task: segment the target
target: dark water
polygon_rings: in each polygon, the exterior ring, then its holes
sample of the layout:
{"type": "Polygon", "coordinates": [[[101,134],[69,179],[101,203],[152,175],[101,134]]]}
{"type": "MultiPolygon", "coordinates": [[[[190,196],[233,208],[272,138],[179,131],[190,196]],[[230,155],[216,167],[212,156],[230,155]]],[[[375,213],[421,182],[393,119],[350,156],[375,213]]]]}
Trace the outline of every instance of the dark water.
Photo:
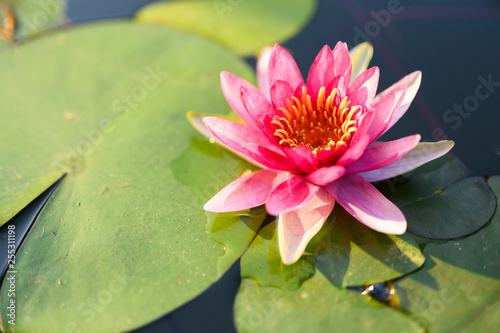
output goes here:
{"type": "MultiPolygon", "coordinates": [[[[415,70],[421,70],[423,74],[422,84],[415,100],[406,115],[389,131],[384,139],[394,139],[419,132],[426,141],[436,141],[446,138],[454,140],[456,144],[454,151],[466,164],[474,175],[492,175],[500,173],[500,45],[499,41],[500,27],[500,2],[491,0],[385,0],[381,1],[365,0],[320,0],[317,12],[311,23],[297,36],[284,45],[291,50],[305,75],[316,55],[325,43],[333,47],[339,39],[353,46],[364,41],[370,41],[374,47],[374,56],[370,65],[380,66],[381,75],[379,89],[384,89],[405,75],[415,70]]],[[[155,1],[145,0],[110,0],[106,1],[90,0],[69,0],[68,15],[73,22],[114,17],[130,17],[138,8],[155,1]]]]}
{"type": "Polygon", "coordinates": [[[407,113],[387,134],[384,139],[395,139],[419,132],[426,141],[436,141],[446,137],[456,142],[454,151],[466,164],[474,175],[492,175],[500,173],[500,58],[500,45],[498,41],[500,30],[500,3],[496,1],[460,0],[439,1],[423,0],[418,1],[404,0],[396,1],[342,0],[334,1],[322,0],[313,22],[295,38],[285,45],[291,49],[302,68],[308,68],[320,48],[325,44],[332,46],[339,40],[355,45],[368,39],[374,46],[374,56],[370,65],[380,66],[381,77],[378,89],[384,89],[405,75],[415,70],[421,70],[423,74],[422,83],[417,96],[407,113]],[[396,7],[389,5],[400,4],[396,7]]]}
{"type": "Polygon", "coordinates": [[[64,177],[60,179],[41,194],[29,205],[22,210],[7,223],[0,228],[0,277],[3,277],[6,271],[15,271],[15,257],[12,256],[16,250],[20,247],[31,227],[33,222],[45,204],[64,177]]]}
{"type": "MultiPolygon", "coordinates": [[[[387,87],[405,75],[415,70],[421,70],[423,74],[422,84],[416,99],[405,116],[386,135],[385,139],[395,139],[419,132],[426,141],[448,138],[457,142],[454,151],[470,169],[473,175],[489,175],[500,174],[500,5],[498,1],[446,0],[435,1],[427,0],[374,1],[362,0],[320,0],[318,10],[312,22],[295,38],[284,44],[291,50],[305,75],[307,70],[324,43],[333,46],[339,39],[353,46],[368,39],[374,46],[374,57],[371,63],[380,67],[381,75],[379,90],[387,87]]],[[[239,284],[239,263],[236,263],[222,279],[197,298],[156,322],[137,332],[235,332],[232,317],[232,303],[239,284]]],[[[79,22],[105,18],[130,17],[138,8],[154,1],[124,0],[69,0],[67,15],[74,22],[79,22]]]]}

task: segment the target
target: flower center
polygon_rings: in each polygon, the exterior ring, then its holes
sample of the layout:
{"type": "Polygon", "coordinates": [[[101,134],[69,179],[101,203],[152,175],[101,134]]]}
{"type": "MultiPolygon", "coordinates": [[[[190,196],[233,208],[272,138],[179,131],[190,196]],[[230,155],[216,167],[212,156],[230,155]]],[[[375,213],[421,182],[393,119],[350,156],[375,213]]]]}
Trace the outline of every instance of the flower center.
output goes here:
{"type": "Polygon", "coordinates": [[[286,99],[287,107],[281,107],[277,108],[280,114],[276,114],[270,123],[275,125],[274,137],[278,140],[280,145],[285,147],[288,146],[294,149],[301,145],[309,147],[315,155],[324,150],[338,149],[342,146],[347,146],[353,134],[357,129],[358,120],[358,114],[361,110],[360,106],[349,107],[350,101],[346,95],[336,107],[334,102],[337,91],[335,87],[327,98],[325,94],[326,88],[321,86],[315,106],[312,102],[311,98],[307,93],[306,87],[303,87],[301,100],[294,96],[290,99],[286,99]]]}

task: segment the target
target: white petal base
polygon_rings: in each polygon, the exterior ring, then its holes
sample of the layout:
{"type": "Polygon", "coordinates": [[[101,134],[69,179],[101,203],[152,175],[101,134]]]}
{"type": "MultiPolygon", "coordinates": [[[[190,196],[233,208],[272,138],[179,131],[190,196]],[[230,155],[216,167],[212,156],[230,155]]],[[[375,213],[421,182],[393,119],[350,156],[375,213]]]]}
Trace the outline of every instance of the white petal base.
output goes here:
{"type": "Polygon", "coordinates": [[[304,252],[307,245],[312,238],[319,232],[327,218],[333,209],[335,202],[324,188],[320,188],[314,197],[306,204],[297,209],[279,215],[278,224],[278,239],[280,254],[284,264],[290,265],[298,261],[304,252]]]}

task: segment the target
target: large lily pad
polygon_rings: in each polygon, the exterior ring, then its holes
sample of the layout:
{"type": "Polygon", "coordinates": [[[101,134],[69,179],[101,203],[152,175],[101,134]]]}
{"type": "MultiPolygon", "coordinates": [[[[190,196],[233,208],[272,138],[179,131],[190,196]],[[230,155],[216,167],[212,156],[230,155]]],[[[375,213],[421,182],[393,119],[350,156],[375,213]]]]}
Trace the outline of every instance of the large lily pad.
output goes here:
{"type": "MultiPolygon", "coordinates": [[[[422,269],[396,282],[396,288],[401,307],[410,312],[414,318],[427,327],[430,332],[495,332],[500,328],[498,318],[500,307],[500,256],[498,252],[500,245],[500,210],[495,215],[488,225],[476,233],[465,238],[450,241],[443,244],[428,244],[424,250],[427,261],[422,269]]],[[[494,191],[497,197],[500,197],[500,176],[489,178],[488,183],[494,191]]]]}
{"type": "Polygon", "coordinates": [[[298,32],[309,20],[313,15],[316,5],[316,0],[254,0],[250,1],[238,0],[190,0],[188,1],[170,1],[151,4],[145,7],[137,13],[136,20],[142,23],[158,24],[199,34],[223,44],[240,54],[247,55],[257,52],[262,47],[286,40],[298,32]]]}
{"type": "Polygon", "coordinates": [[[449,239],[461,237],[475,232],[487,223],[495,212],[496,204],[495,196],[482,177],[463,178],[468,172],[462,162],[449,153],[443,157],[400,177],[386,181],[379,186],[387,197],[401,208],[408,222],[408,230],[416,235],[433,239],[449,239]]]}
{"type": "Polygon", "coordinates": [[[286,288],[298,288],[303,281],[312,276],[315,267],[336,286],[358,286],[391,280],[400,277],[417,269],[424,264],[424,258],[417,243],[408,235],[397,236],[381,234],[368,228],[356,220],[339,205],[334,210],[322,229],[311,241],[304,256],[294,265],[287,266],[282,263],[279,254],[277,242],[276,223],[271,223],[259,231],[258,235],[242,258],[241,263],[242,277],[254,278],[261,286],[272,286],[286,288]]]}
{"type": "MultiPolygon", "coordinates": [[[[193,137],[191,144],[192,149],[185,151],[171,163],[173,174],[182,184],[189,187],[193,195],[190,208],[186,205],[185,209],[192,209],[196,210],[203,206],[217,191],[235,179],[235,175],[242,170],[256,170],[255,166],[246,161],[239,158],[219,145],[193,137]],[[212,158],[203,158],[204,155],[212,158]]],[[[225,272],[241,255],[246,249],[247,245],[251,243],[268,213],[261,207],[245,211],[218,214],[206,212],[209,218],[207,228],[209,238],[223,246],[225,254],[220,257],[218,267],[219,274],[225,272]]]]}
{"type": "MultiPolygon", "coordinates": [[[[219,259],[224,253],[224,247],[211,240],[206,230],[207,217],[200,203],[216,193],[224,179],[207,180],[211,185],[200,195],[192,185],[189,174],[176,172],[174,168],[188,167],[178,158],[193,148],[190,143],[199,137],[185,117],[186,110],[197,109],[215,113],[228,110],[219,87],[219,72],[227,69],[252,81],[251,69],[219,46],[195,36],[163,28],[117,23],[73,28],[19,47],[18,52],[3,54],[0,72],[4,84],[0,90],[0,170],[2,223],[7,220],[53,181],[66,172],[66,176],[36,221],[34,227],[17,254],[16,296],[16,331],[75,332],[79,330],[97,332],[124,331],[144,324],[168,312],[196,296],[215,281],[229,264],[220,265],[219,259]]],[[[223,154],[202,154],[198,152],[192,159],[200,168],[209,164],[217,170],[225,170],[233,180],[245,167],[239,162],[230,170],[225,168],[227,161],[236,157],[223,154]]],[[[250,229],[232,236],[244,246],[234,250],[241,253],[252,238],[250,229]]],[[[240,230],[246,227],[249,212],[243,212],[241,224],[236,215],[230,217],[240,230]]],[[[1,308],[6,307],[11,298],[4,282],[1,293],[1,308]]],[[[3,331],[13,330],[6,313],[2,311],[3,331]]],[[[256,216],[251,223],[261,223],[256,216]]]]}
{"type": "Polygon", "coordinates": [[[290,290],[268,287],[260,287],[252,279],[244,279],[237,295],[235,306],[235,320],[238,331],[243,332],[327,332],[331,331],[340,332],[404,332],[411,333],[424,331],[422,327],[405,315],[385,305],[349,290],[335,287],[321,273],[317,272],[314,277],[308,280],[298,290],[290,290]]]}

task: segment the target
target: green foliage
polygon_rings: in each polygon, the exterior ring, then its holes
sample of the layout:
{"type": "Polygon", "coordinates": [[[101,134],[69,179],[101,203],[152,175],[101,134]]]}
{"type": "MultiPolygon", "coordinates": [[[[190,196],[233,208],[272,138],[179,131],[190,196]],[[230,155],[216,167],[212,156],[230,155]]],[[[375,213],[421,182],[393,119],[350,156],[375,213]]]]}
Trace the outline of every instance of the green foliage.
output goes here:
{"type": "MultiPolygon", "coordinates": [[[[495,215],[488,225],[476,233],[461,239],[454,240],[441,244],[428,244],[423,252],[426,257],[426,262],[423,268],[417,272],[409,275],[395,284],[401,307],[410,312],[412,317],[427,327],[430,332],[478,332],[497,331],[499,327],[498,315],[500,310],[500,256],[498,252],[500,245],[500,213],[498,209],[495,215]]],[[[488,183],[500,199],[500,176],[489,178],[488,183]]]]}
{"type": "Polygon", "coordinates": [[[465,236],[476,231],[486,224],[492,217],[496,207],[496,200],[495,196],[482,177],[464,178],[467,173],[467,169],[460,160],[448,154],[396,179],[381,183],[379,187],[388,198],[400,207],[408,221],[408,230],[416,235],[433,239],[451,239],[465,236]]]}
{"type": "Polygon", "coordinates": [[[235,310],[235,322],[239,332],[307,332],[316,333],[329,331],[342,332],[396,332],[421,333],[425,332],[418,324],[403,314],[356,292],[334,286],[318,271],[313,277],[305,282],[300,289],[292,290],[258,286],[255,282],[249,279],[243,279],[236,299],[235,310]]]}
{"type": "MultiPolygon", "coordinates": [[[[0,91],[1,184],[6,188],[0,201],[3,223],[31,201],[53,181],[66,172],[66,177],[43,210],[17,256],[16,297],[17,320],[15,330],[57,332],[82,330],[96,332],[124,331],[147,323],[185,303],[210,286],[245,249],[264,217],[262,213],[244,212],[227,216],[237,228],[230,238],[238,246],[225,256],[224,246],[209,239],[206,231],[207,217],[202,208],[204,200],[215,194],[225,182],[247,168],[245,163],[230,156],[218,147],[211,152],[192,144],[200,137],[184,117],[188,109],[202,109],[215,114],[228,109],[219,87],[219,71],[230,70],[251,80],[251,70],[238,59],[217,45],[195,36],[166,29],[115,22],[71,29],[20,47],[18,51],[4,54],[0,71],[5,84],[0,91]],[[193,166],[199,167],[204,180],[202,187],[197,187],[190,178],[199,179],[193,166]],[[217,173],[205,178],[212,170],[224,170],[225,174],[217,173]],[[228,160],[237,163],[228,168],[228,160]]],[[[2,309],[10,299],[4,282],[1,303],[2,309]]],[[[10,330],[5,314],[2,310],[3,330],[10,330]]]]}
{"type": "Polygon", "coordinates": [[[337,206],[321,231],[311,241],[304,256],[294,265],[288,266],[283,264],[280,257],[277,243],[276,226],[274,222],[260,230],[257,237],[243,256],[241,261],[242,277],[249,277],[254,279],[262,286],[272,286],[290,288],[298,288],[303,281],[313,275],[315,267],[334,285],[339,287],[364,285],[391,280],[402,276],[419,268],[424,262],[424,258],[416,242],[407,235],[399,236],[381,234],[364,226],[347,213],[341,206],[337,206]]]}
{"type": "Polygon", "coordinates": [[[317,240],[318,244],[314,247],[314,241],[309,247],[313,253],[317,253],[317,268],[336,286],[355,286],[366,285],[395,279],[418,269],[424,262],[424,258],[416,242],[406,234],[399,236],[382,234],[363,225],[354,218],[338,204],[332,214],[334,220],[330,225],[326,225],[318,235],[317,240]]]}
{"type": "Polygon", "coordinates": [[[301,283],[312,276],[314,272],[314,259],[306,256],[302,257],[299,261],[292,265],[285,265],[282,261],[279,252],[277,240],[276,221],[273,221],[264,227],[259,231],[257,236],[243,256],[241,260],[241,274],[243,278],[251,278],[257,281],[260,286],[271,286],[289,289],[297,289],[301,283]]]}
{"type": "Polygon", "coordinates": [[[142,9],[137,13],[136,20],[142,23],[163,25],[201,35],[224,45],[236,52],[243,55],[250,55],[256,53],[261,48],[278,42],[282,42],[291,37],[301,30],[313,15],[316,5],[316,0],[254,0],[250,1],[240,0],[190,0],[188,1],[170,1],[150,4],[142,9]]]}

